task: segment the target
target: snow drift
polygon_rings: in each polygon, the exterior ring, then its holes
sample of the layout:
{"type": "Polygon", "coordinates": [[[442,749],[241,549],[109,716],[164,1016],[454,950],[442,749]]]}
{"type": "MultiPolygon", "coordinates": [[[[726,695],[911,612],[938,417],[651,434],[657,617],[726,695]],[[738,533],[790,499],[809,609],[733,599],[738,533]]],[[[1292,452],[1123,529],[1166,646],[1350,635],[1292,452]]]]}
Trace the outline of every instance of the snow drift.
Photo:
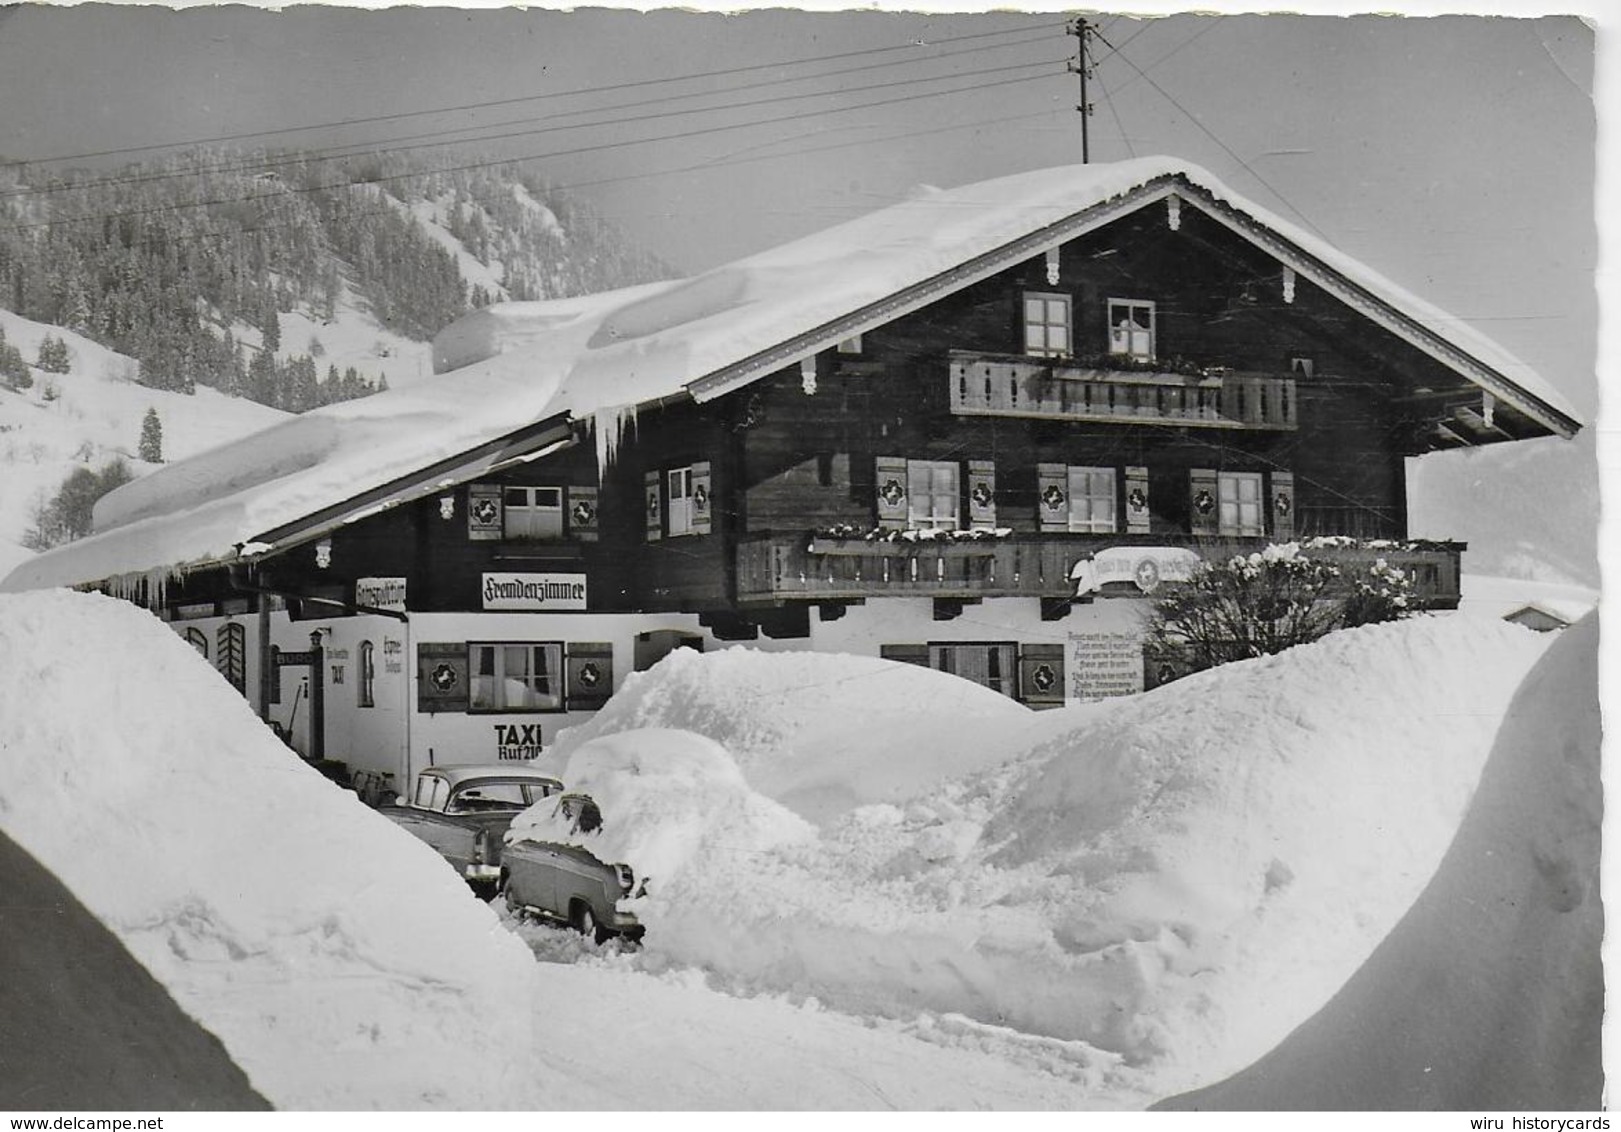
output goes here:
{"type": "MultiPolygon", "coordinates": [[[[973,1027],[1006,1027],[1053,1043],[1068,1074],[1094,1088],[1166,1093],[1224,1076],[1262,1054],[1325,1002],[1362,963],[1430,879],[1456,828],[1515,688],[1549,641],[1520,627],[1431,618],[1337,634],[1309,647],[1203,674],[1139,697],[1047,713],[1010,712],[995,722],[1000,740],[977,757],[1001,764],[940,784],[936,752],[913,739],[914,716],[892,710],[881,678],[826,681],[816,691],[824,719],[860,721],[843,732],[845,766],[890,764],[917,789],[909,799],[862,806],[825,820],[817,836],[700,855],[637,904],[650,933],[633,964],[652,970],[691,965],[734,993],[804,995],[839,1010],[973,1027]]],[[[624,689],[591,730],[644,719],[688,723],[749,752],[736,758],[754,787],[795,782],[795,763],[811,763],[824,752],[790,737],[804,672],[740,651],[664,662],[624,689]],[[740,698],[788,706],[782,730],[747,731],[740,698]]],[[[615,739],[655,764],[670,732],[625,730],[615,739]]],[[[693,810],[636,820],[695,821],[693,810]]]]}
{"type": "Polygon", "coordinates": [[[1605,983],[1600,959],[1604,917],[1598,884],[1602,814],[1596,617],[1591,616],[1555,642],[1516,694],[1467,813],[1432,882],[1370,958],[1322,1010],[1254,1065],[1226,1081],[1162,1105],[1178,1109],[1358,1109],[1538,1111],[1597,1110],[1603,1106],[1602,1027],[1605,983]]]}
{"type": "Polygon", "coordinates": [[[533,998],[533,958],[433,851],[322,778],[277,741],[206,661],[152,616],[113,598],[56,592],[0,598],[0,756],[0,827],[57,875],[192,1016],[217,1036],[260,1093],[280,1108],[534,1108],[545,1085],[528,1012],[511,1005],[533,998]],[[492,1095],[487,1084],[499,1076],[510,1083],[492,1095]]]}
{"type": "Polygon", "coordinates": [[[572,752],[594,738],[640,728],[670,728],[699,733],[724,748],[756,789],[813,820],[822,820],[866,803],[903,800],[943,780],[999,763],[1005,758],[1008,730],[1029,723],[1031,711],[1007,697],[961,679],[921,667],[869,657],[801,652],[769,653],[741,646],[710,654],[676,649],[649,672],[632,674],[621,691],[590,722],[563,732],[545,763],[561,774],[572,752]],[[905,742],[902,752],[882,748],[899,738],[905,742]]]}

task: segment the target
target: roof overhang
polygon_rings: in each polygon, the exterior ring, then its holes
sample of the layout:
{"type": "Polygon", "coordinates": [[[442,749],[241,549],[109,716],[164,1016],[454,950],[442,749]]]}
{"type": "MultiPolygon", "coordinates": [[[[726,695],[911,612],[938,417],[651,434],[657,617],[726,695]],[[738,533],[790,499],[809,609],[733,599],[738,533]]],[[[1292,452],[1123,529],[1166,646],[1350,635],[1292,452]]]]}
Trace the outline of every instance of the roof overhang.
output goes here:
{"type": "Polygon", "coordinates": [[[686,387],[697,402],[712,400],[969,286],[1161,200],[1178,198],[1272,256],[1280,263],[1409,344],[1448,367],[1556,435],[1569,439],[1581,426],[1581,422],[1527,390],[1484,361],[1438,333],[1388,299],[1378,295],[1284,235],[1179,174],[1166,174],[1149,180],[1134,189],[1084,209],[840,317],[687,383],[686,387]]]}

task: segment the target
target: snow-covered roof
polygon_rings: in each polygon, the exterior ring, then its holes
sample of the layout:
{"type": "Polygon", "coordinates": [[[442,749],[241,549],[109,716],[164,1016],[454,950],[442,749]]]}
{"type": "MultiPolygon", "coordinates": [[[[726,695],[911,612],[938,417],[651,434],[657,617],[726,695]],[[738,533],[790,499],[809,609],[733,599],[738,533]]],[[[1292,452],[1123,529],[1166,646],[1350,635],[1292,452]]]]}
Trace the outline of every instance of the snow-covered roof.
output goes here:
{"type": "Polygon", "coordinates": [[[1579,426],[1573,408],[1536,373],[1486,338],[1291,223],[1233,193],[1199,167],[1165,156],[1123,162],[1038,170],[948,190],[922,189],[896,205],[688,279],[473,316],[461,345],[477,354],[480,337],[496,353],[428,381],[307,413],[236,444],[167,467],[110,495],[96,511],[96,535],[23,562],[0,587],[16,590],[170,572],[237,560],[243,547],[263,553],[281,549],[392,504],[482,474],[514,452],[501,444],[522,429],[552,420],[560,443],[570,422],[595,421],[599,457],[606,458],[637,409],[675,396],[709,400],[1164,197],[1176,196],[1254,241],[1295,269],[1556,432],[1568,435],[1579,426]]]}

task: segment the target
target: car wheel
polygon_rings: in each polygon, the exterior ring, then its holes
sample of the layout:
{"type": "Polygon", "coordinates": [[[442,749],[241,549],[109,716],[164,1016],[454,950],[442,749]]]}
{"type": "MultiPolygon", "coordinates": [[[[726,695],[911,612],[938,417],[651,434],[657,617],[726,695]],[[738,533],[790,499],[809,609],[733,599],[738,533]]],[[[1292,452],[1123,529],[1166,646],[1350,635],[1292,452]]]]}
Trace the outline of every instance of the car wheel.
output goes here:
{"type": "Polygon", "coordinates": [[[581,935],[591,939],[598,944],[605,942],[609,934],[599,924],[594,913],[589,906],[583,904],[578,907],[575,919],[575,926],[581,935]]]}
{"type": "Polygon", "coordinates": [[[511,886],[510,880],[506,880],[500,885],[506,908],[515,918],[522,920],[525,916],[524,907],[511,886]]]}

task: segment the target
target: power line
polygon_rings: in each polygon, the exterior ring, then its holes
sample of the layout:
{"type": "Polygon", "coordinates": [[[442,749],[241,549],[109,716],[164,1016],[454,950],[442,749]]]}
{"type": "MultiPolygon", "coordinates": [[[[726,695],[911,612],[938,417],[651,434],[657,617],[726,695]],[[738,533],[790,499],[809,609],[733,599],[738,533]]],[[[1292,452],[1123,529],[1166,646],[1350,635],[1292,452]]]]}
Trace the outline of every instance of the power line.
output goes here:
{"type": "MultiPolygon", "coordinates": [[[[1101,74],[1097,74],[1097,81],[1103,96],[1103,101],[1108,107],[1115,122],[1117,129],[1130,157],[1134,160],[1137,156],[1135,148],[1125,130],[1116,104],[1102,79],[1101,74]]],[[[1096,60],[1092,64],[1094,72],[1096,72],[1096,60]]]]}
{"type": "Polygon", "coordinates": [[[65,162],[268,137],[283,134],[335,128],[488,108],[556,98],[601,93],[837,60],[1034,31],[1042,31],[1065,25],[1058,22],[941,38],[928,43],[923,41],[700,72],[667,77],[632,81],[419,110],[357,117],[324,122],[142,145],[0,163],[0,169],[65,162]]]}
{"type": "Polygon", "coordinates": [[[1035,75],[975,84],[944,91],[925,92],[877,100],[853,106],[801,112],[747,122],[699,128],[652,137],[604,143],[542,153],[464,163],[440,168],[377,176],[358,181],[335,182],[310,186],[284,187],[273,193],[260,193],[70,217],[65,217],[8,226],[0,231],[20,231],[62,224],[91,222],[127,218],[228,204],[278,200],[290,195],[300,195],[334,189],[344,189],[363,184],[379,184],[462,171],[586,154],[640,145],[659,143],[863,110],[1038,81],[1053,76],[1035,75]]]}
{"type": "MultiPolygon", "coordinates": [[[[142,184],[222,173],[257,173],[287,166],[339,160],[367,154],[387,145],[391,153],[443,147],[454,142],[426,142],[410,145],[396,144],[418,138],[432,138],[522,124],[522,120],[359,142],[265,160],[224,162],[182,170],[173,170],[16,189],[0,192],[0,197],[39,196],[106,186],[142,184]]],[[[456,139],[459,143],[489,142],[571,130],[640,123],[674,117],[739,110],[776,103],[843,96],[877,90],[962,79],[1050,65],[1063,60],[1041,60],[1024,63],[821,91],[812,91],[693,108],[567,124],[540,126],[505,133],[456,139]]],[[[845,73],[887,67],[893,64],[866,65],[828,74],[753,84],[723,92],[705,92],[672,96],[676,99],[708,97],[787,82],[804,82],[845,73]]],[[[657,98],[596,109],[572,111],[539,120],[543,121],[669,102],[670,98],[657,98]]],[[[986,50],[977,47],[957,54],[986,50]]]]}
{"type": "Polygon", "coordinates": [[[1328,236],[1277,189],[1257,173],[1250,165],[1146,73],[1116,48],[1114,53],[1127,63],[1138,75],[1158,92],[1255,179],[1298,216],[1303,223],[1326,240],[1328,236]]]}

